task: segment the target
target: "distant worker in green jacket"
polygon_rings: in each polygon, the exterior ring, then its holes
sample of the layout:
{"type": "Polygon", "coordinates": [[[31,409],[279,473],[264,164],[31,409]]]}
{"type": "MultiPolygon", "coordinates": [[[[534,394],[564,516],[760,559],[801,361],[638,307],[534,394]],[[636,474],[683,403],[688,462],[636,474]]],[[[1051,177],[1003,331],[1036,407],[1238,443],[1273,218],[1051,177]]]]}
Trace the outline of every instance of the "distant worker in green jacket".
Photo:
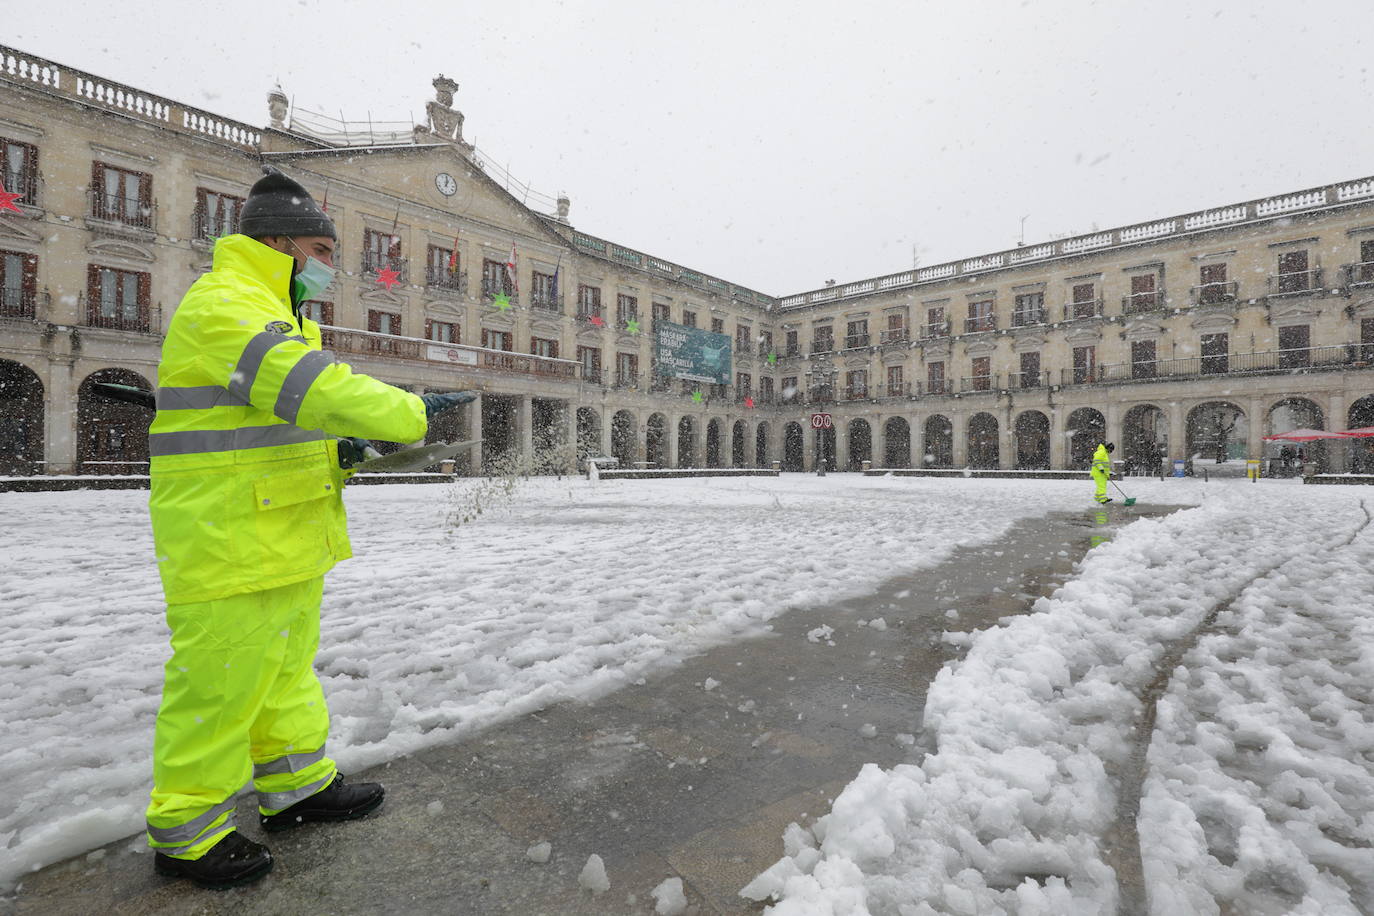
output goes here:
{"type": "Polygon", "coordinates": [[[150,513],[172,644],[154,738],[154,785],[146,817],[156,871],[218,889],[254,881],[273,867],[270,851],[235,830],[235,796],[251,778],[263,828],[273,830],[364,816],[382,804],[385,789],[377,783],[345,783],[325,749],[330,717],[312,664],[318,647],[323,574],[351,554],[341,494],[350,464],[360,458],[370,438],[407,443],[424,439],[431,415],[477,396],[469,391],[416,395],[355,372],[322,352],[319,325],[300,314],[300,303],[321,293],[334,279],[335,227],[302,186],[269,165],[242,207],[238,233],[217,239],[212,270],[194,283],[171,318],[158,369],[157,412],[150,429],[151,482],[150,513]]]}
{"type": "Polygon", "coordinates": [[[1111,461],[1110,456],[1115,447],[1114,443],[1106,442],[1098,445],[1093,456],[1091,468],[1091,475],[1095,483],[1095,500],[1100,504],[1112,503],[1112,498],[1107,495],[1107,486],[1111,471],[1111,461]]]}

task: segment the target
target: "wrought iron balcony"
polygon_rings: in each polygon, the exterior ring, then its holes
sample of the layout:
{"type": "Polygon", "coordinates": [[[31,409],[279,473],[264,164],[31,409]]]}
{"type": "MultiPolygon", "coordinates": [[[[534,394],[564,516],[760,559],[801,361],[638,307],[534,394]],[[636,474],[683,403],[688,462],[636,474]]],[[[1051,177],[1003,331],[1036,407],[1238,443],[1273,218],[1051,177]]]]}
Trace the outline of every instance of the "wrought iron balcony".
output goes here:
{"type": "Polygon", "coordinates": [[[810,350],[811,355],[829,353],[834,351],[833,339],[828,338],[822,339],[813,339],[810,350]]]}
{"type": "Polygon", "coordinates": [[[1190,288],[1190,296],[1194,306],[1220,304],[1230,304],[1236,301],[1238,293],[1238,283],[1234,281],[1224,281],[1197,285],[1190,288]]]}
{"type": "Polygon", "coordinates": [[[433,290],[460,293],[466,292],[468,275],[466,270],[453,271],[446,268],[427,265],[426,270],[425,285],[427,290],[433,290]]]}
{"type": "Polygon", "coordinates": [[[564,310],[563,298],[561,294],[556,295],[536,292],[531,296],[531,308],[561,315],[564,310]]]}
{"type": "Polygon", "coordinates": [[[876,395],[877,399],[898,398],[907,397],[913,394],[913,384],[908,382],[904,382],[896,385],[891,385],[881,386],[876,389],[876,395]]]}
{"type": "Polygon", "coordinates": [[[5,190],[11,193],[17,193],[22,195],[14,201],[20,205],[38,208],[39,204],[39,193],[42,181],[40,173],[34,168],[13,170],[7,169],[3,172],[3,185],[5,190]]]}
{"type": "Polygon", "coordinates": [[[961,378],[959,388],[960,392],[984,392],[997,390],[997,376],[992,374],[978,375],[961,378]]]}
{"type": "Polygon", "coordinates": [[[1027,327],[1046,324],[1046,308],[1042,307],[1014,310],[1012,314],[1012,327],[1027,327]]]}
{"type": "Polygon", "coordinates": [[[843,396],[844,400],[865,400],[869,398],[869,387],[865,384],[861,385],[848,385],[843,388],[843,396]]]}
{"type": "Polygon", "coordinates": [[[1122,298],[1122,310],[1124,315],[1130,315],[1146,313],[1162,309],[1164,305],[1164,297],[1161,291],[1150,291],[1131,294],[1122,298]]]}
{"type": "Polygon", "coordinates": [[[0,287],[0,318],[23,318],[32,319],[36,317],[36,295],[34,290],[11,287],[0,287]]]}
{"type": "Polygon", "coordinates": [[[1343,265],[1343,269],[1347,287],[1360,287],[1374,285],[1374,261],[1343,265]]]}
{"type": "Polygon", "coordinates": [[[406,258],[381,255],[366,250],[362,255],[360,266],[361,273],[375,280],[382,269],[396,272],[396,282],[400,284],[408,284],[408,263],[406,258]]]}
{"type": "Polygon", "coordinates": [[[1104,300],[1100,298],[1070,302],[1064,306],[1064,320],[1068,321],[1084,319],[1101,318],[1104,313],[1104,300]]]}
{"type": "Polygon", "coordinates": [[[1014,372],[1009,374],[1009,381],[1012,387],[1025,390],[1048,386],[1050,374],[1048,370],[1033,372],[1014,372]]]}
{"type": "Polygon", "coordinates": [[[924,385],[924,393],[928,395],[939,396],[952,394],[954,390],[954,385],[952,380],[946,379],[928,379],[924,385]]]}
{"type": "Polygon", "coordinates": [[[87,191],[90,205],[87,217],[102,228],[133,230],[140,234],[152,235],[156,230],[157,206],[155,202],[144,203],[137,198],[107,194],[99,187],[87,191]]]}
{"type": "Polygon", "coordinates": [[[1268,276],[1268,289],[1271,296],[1291,295],[1322,292],[1322,268],[1317,268],[1268,276]]]}
{"type": "Polygon", "coordinates": [[[845,339],[845,349],[851,349],[869,347],[870,337],[868,334],[857,334],[855,335],[848,335],[845,339]]]}
{"type": "Polygon", "coordinates": [[[950,321],[943,321],[932,324],[924,325],[921,332],[922,339],[927,339],[944,338],[950,335],[950,321]]]}
{"type": "Polygon", "coordinates": [[[504,281],[494,281],[488,277],[483,277],[481,294],[484,303],[491,304],[499,295],[506,295],[511,305],[518,305],[518,297],[514,290],[504,281]]]}
{"type": "Polygon", "coordinates": [[[995,314],[965,318],[964,333],[977,333],[997,330],[997,323],[995,314]]]}
{"type": "Polygon", "coordinates": [[[904,326],[902,327],[884,329],[880,331],[880,345],[894,344],[904,342],[909,339],[908,329],[904,326]]]}

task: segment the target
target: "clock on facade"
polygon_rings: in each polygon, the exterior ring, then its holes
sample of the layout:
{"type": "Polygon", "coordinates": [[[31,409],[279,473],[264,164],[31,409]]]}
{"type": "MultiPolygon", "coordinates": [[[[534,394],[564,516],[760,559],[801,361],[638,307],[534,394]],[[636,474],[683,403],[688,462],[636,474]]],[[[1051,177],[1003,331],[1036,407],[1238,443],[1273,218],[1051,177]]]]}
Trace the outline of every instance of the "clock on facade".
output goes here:
{"type": "Polygon", "coordinates": [[[445,196],[451,196],[455,194],[457,189],[457,183],[454,177],[450,173],[442,172],[435,177],[435,183],[438,190],[445,196]]]}

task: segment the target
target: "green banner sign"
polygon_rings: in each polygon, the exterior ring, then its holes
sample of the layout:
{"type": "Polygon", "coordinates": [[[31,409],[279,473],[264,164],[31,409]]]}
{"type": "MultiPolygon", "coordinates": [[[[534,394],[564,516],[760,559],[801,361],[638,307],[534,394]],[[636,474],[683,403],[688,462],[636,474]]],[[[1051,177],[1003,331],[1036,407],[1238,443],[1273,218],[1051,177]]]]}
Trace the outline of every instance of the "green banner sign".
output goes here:
{"type": "Polygon", "coordinates": [[[661,320],[656,321],[656,374],[666,377],[726,385],[730,384],[732,341],[728,335],[703,330],[661,320]]]}

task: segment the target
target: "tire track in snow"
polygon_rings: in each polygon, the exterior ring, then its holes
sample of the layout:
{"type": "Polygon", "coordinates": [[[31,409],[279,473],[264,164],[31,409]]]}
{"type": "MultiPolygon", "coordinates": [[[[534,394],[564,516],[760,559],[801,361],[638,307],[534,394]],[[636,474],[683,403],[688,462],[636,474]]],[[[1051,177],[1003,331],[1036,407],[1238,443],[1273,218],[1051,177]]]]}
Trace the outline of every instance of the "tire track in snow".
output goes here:
{"type": "MultiPolygon", "coordinates": [[[[1118,790],[1115,826],[1105,839],[1118,875],[1119,900],[1118,913],[1122,916],[1148,916],[1148,905],[1143,878],[1143,862],[1137,825],[1143,787],[1148,767],[1146,758],[1154,734],[1159,702],[1184,658],[1206,636],[1214,632],[1216,621],[1223,612],[1228,611],[1252,585],[1272,575],[1302,554],[1294,554],[1257,573],[1226,600],[1218,603],[1194,629],[1168,646],[1158,664],[1156,675],[1141,694],[1142,715],[1133,728],[1130,739],[1131,751],[1122,772],[1117,779],[1118,790]]],[[[1329,548],[1332,552],[1347,548],[1374,520],[1362,498],[1359,504],[1366,518],[1344,541],[1329,548]]]]}

